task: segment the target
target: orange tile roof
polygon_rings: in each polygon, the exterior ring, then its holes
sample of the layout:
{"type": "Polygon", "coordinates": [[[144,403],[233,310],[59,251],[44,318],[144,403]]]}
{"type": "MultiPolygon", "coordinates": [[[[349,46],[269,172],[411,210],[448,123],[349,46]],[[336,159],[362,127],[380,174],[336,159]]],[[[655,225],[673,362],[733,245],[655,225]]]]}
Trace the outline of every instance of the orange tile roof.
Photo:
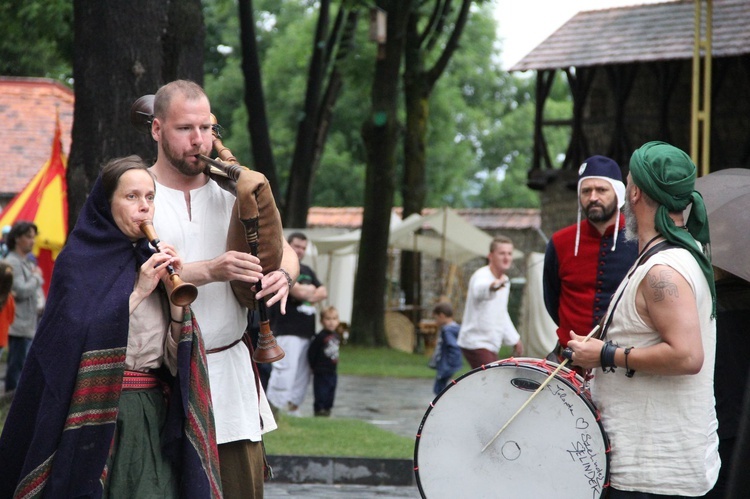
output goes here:
{"type": "MultiPolygon", "coordinates": [[[[541,227],[541,215],[539,209],[497,208],[491,209],[456,209],[457,213],[463,217],[470,223],[478,228],[485,230],[504,229],[537,229],[541,227]]],[[[307,224],[308,228],[320,227],[353,229],[361,228],[363,207],[311,207],[308,212],[307,224]]],[[[436,208],[425,208],[422,213],[428,215],[435,212],[436,208]]],[[[392,211],[401,218],[402,207],[395,207],[392,211]]]]}
{"type": "Polygon", "coordinates": [[[0,120],[3,124],[2,140],[0,142],[0,155],[3,159],[0,168],[0,194],[12,195],[21,191],[49,158],[51,150],[55,124],[55,111],[59,112],[62,131],[62,146],[64,154],[68,155],[70,151],[74,101],[74,92],[55,80],[43,78],[0,77],[0,120]]]}

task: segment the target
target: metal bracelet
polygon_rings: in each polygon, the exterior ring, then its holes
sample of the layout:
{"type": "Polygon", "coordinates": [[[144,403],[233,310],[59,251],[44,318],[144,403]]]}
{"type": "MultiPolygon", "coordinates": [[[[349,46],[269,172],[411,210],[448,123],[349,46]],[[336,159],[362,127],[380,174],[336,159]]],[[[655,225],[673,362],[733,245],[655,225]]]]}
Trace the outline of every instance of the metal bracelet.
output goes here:
{"type": "Polygon", "coordinates": [[[285,277],[287,281],[288,287],[291,288],[294,284],[293,280],[290,275],[285,269],[279,267],[278,271],[282,273],[285,277]]]}

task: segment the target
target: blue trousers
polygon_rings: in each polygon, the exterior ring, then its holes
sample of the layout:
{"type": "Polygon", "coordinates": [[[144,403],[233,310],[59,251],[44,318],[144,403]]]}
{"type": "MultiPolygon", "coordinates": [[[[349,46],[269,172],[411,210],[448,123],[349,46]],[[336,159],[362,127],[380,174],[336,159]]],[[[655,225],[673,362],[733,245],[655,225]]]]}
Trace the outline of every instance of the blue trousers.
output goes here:
{"type": "Polygon", "coordinates": [[[323,410],[329,410],[333,407],[337,382],[337,373],[315,373],[313,376],[314,410],[316,412],[323,410]]]}
{"type": "Polygon", "coordinates": [[[22,370],[32,342],[32,338],[26,338],[13,336],[9,336],[7,363],[7,369],[5,383],[5,392],[7,393],[16,389],[21,375],[22,370]]]}

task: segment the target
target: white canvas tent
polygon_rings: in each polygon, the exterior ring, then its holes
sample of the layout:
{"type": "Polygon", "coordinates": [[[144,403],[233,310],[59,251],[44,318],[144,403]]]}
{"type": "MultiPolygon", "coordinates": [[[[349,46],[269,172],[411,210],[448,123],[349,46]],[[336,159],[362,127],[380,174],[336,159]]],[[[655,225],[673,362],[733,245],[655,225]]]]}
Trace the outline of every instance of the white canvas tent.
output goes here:
{"type": "MultiPolygon", "coordinates": [[[[487,255],[492,237],[469,223],[450,208],[443,208],[428,216],[412,215],[403,221],[393,214],[390,226],[389,246],[403,250],[418,251],[432,258],[439,258],[460,265],[478,257],[483,257],[487,255]]],[[[328,289],[328,298],[325,305],[334,305],[338,310],[342,321],[351,323],[354,284],[361,230],[338,233],[329,229],[302,229],[310,242],[304,262],[312,267],[328,289]]],[[[555,327],[544,308],[541,287],[541,272],[543,254],[530,254],[527,263],[528,274],[521,320],[517,326],[528,344],[529,355],[542,357],[551,350],[556,339],[555,327]]],[[[520,250],[514,249],[514,259],[525,257],[520,250]]],[[[297,229],[285,229],[287,235],[297,229]]]]}
{"type": "MultiPolygon", "coordinates": [[[[423,216],[415,214],[409,216],[390,233],[389,246],[403,250],[419,252],[430,257],[446,260],[457,265],[461,265],[477,257],[483,257],[488,254],[492,236],[469,223],[451,208],[441,208],[431,215],[423,216]]],[[[522,257],[523,253],[518,250],[514,250],[514,258],[522,257]]]]}
{"type": "MultiPolygon", "coordinates": [[[[390,227],[389,246],[397,249],[420,252],[432,258],[439,258],[460,265],[476,257],[483,257],[487,255],[492,236],[472,225],[450,208],[441,208],[431,215],[423,216],[414,213],[402,221],[393,215],[390,227]]],[[[309,230],[303,231],[314,244],[319,254],[335,254],[340,255],[358,252],[358,245],[362,231],[358,229],[347,233],[332,235],[317,234],[309,230]]],[[[514,250],[514,259],[524,256],[522,252],[514,250]]]]}
{"type": "MultiPolygon", "coordinates": [[[[389,246],[400,250],[417,251],[432,258],[439,258],[460,265],[476,257],[483,257],[487,255],[492,236],[472,225],[450,208],[441,208],[434,213],[426,216],[414,214],[402,221],[393,214],[390,226],[389,246]]],[[[302,230],[313,244],[309,245],[308,252],[304,261],[314,269],[321,280],[326,284],[329,294],[327,303],[337,307],[342,321],[350,322],[353,296],[353,285],[361,233],[359,229],[349,232],[331,235],[330,230],[322,232],[315,229],[302,230]]],[[[522,251],[514,250],[514,258],[523,257],[522,251]]],[[[285,233],[292,233],[296,229],[286,229],[285,233]]]]}
{"type": "Polygon", "coordinates": [[[532,252],[527,256],[526,265],[527,271],[520,320],[520,324],[516,325],[522,335],[524,346],[524,355],[528,357],[543,358],[555,348],[557,340],[556,330],[557,326],[547,312],[543,298],[543,275],[544,253],[532,252]]]}

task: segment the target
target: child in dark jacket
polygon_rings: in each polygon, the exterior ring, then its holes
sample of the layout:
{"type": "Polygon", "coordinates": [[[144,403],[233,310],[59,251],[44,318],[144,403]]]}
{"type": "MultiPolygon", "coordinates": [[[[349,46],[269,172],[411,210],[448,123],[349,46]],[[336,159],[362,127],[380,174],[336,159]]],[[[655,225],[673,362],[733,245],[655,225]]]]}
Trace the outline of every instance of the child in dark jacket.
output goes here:
{"type": "Polygon", "coordinates": [[[337,367],[339,356],[340,339],[336,331],[339,325],[339,316],[335,307],[329,306],[321,312],[321,322],[324,328],[317,333],[313,339],[308,351],[308,360],[313,373],[314,411],[315,416],[330,416],[334,401],[337,382],[337,367]]]}
{"type": "Polygon", "coordinates": [[[439,329],[439,337],[431,363],[437,371],[433,390],[436,396],[442,391],[455,373],[461,369],[463,365],[462,355],[461,350],[457,343],[458,336],[460,328],[459,324],[454,321],[452,307],[450,303],[442,302],[436,305],[433,310],[433,316],[439,329]]]}

